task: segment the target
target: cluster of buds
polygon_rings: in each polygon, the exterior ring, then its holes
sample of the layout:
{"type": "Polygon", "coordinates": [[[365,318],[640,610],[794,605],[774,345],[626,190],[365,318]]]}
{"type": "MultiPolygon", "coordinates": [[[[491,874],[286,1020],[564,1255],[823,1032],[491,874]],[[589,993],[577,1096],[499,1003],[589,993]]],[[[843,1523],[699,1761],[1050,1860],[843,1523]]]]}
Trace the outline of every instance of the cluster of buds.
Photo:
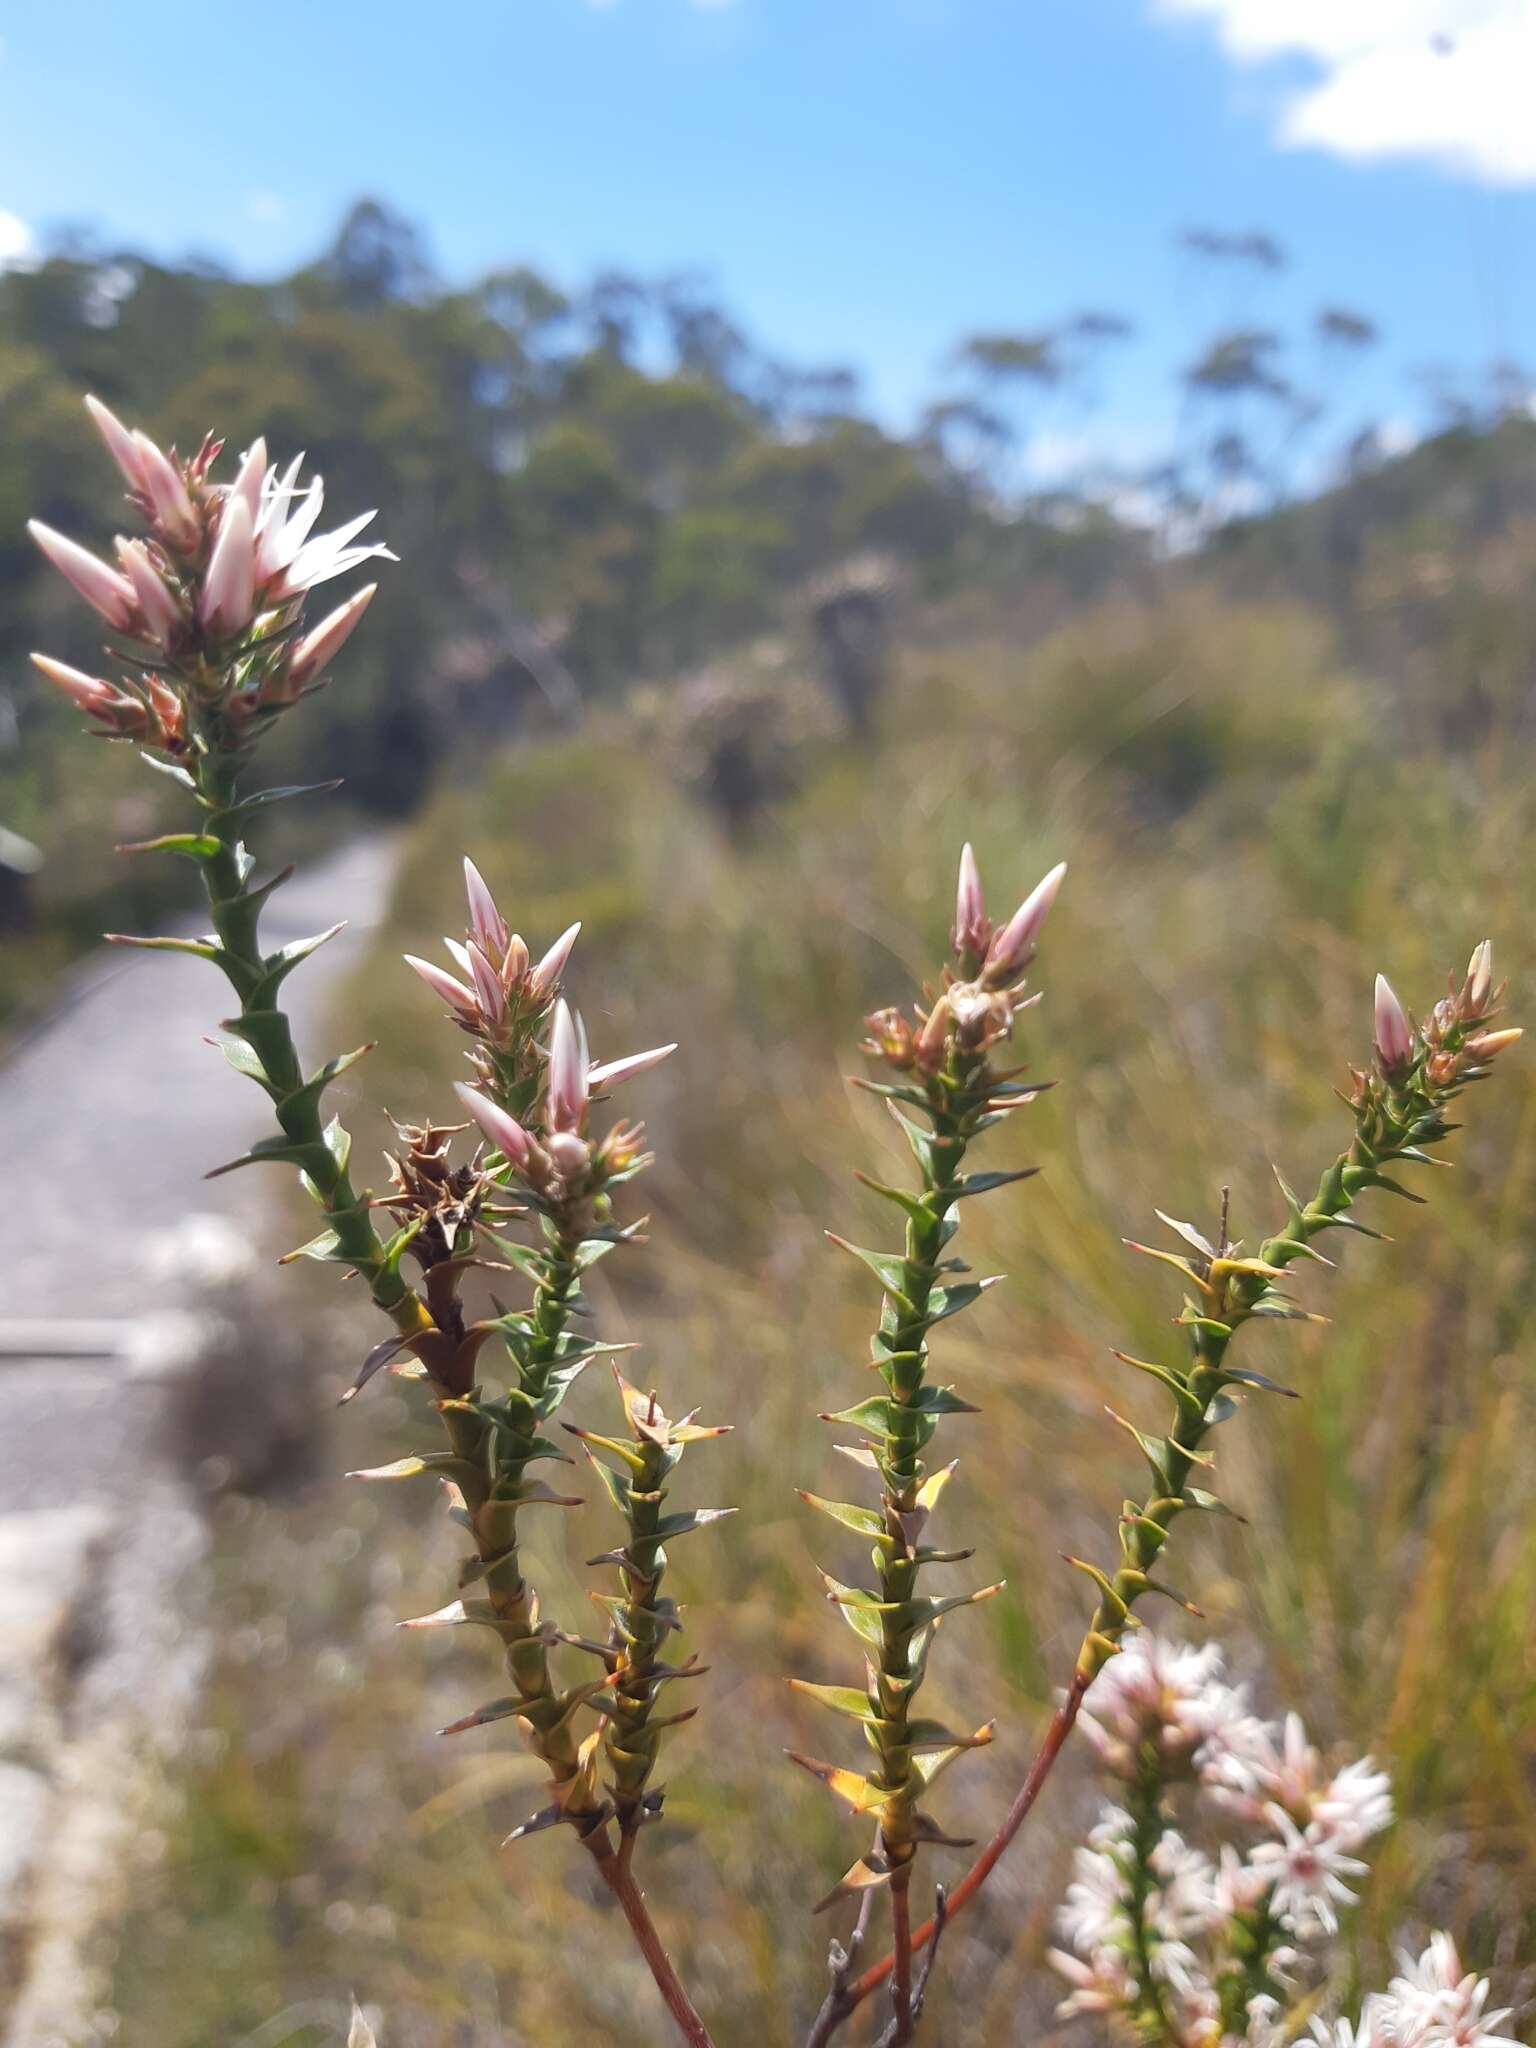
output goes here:
{"type": "Polygon", "coordinates": [[[556,1002],[547,1055],[543,1062],[544,1084],[532,1117],[524,1123],[477,1087],[456,1083],[458,1095],[519,1184],[541,1203],[582,1198],[597,1200],[650,1163],[643,1149],[643,1125],[620,1120],[598,1139],[588,1133],[589,1110],[605,1089],[656,1065],[677,1049],[673,1043],[604,1063],[591,1061],[584,1025],[563,1000],[556,1002]]]}
{"type": "Polygon", "coordinates": [[[911,1021],[897,1008],[883,1008],[867,1017],[864,1049],[899,1072],[941,1073],[954,1050],[979,1055],[1010,1036],[1016,1014],[1025,1004],[1023,975],[1034,955],[1035,942],[1067,873],[1063,862],[1048,873],[1003,926],[995,928],[987,916],[978,866],[969,842],[961,855],[952,943],[959,970],[945,964],[942,989],[928,992],[928,1006],[917,1008],[911,1021]]]}
{"type": "Polygon", "coordinates": [[[313,533],[325,500],[319,477],[300,485],[301,456],[279,473],[260,437],[242,457],[232,481],[216,484],[211,475],[223,444],[209,436],[190,461],[181,461],[141,431],[129,431],[102,402],[88,397],[87,406],[128,487],[128,500],[149,528],[147,538],[115,537],[113,565],[38,520],[28,527],[41,551],[118,637],[119,680],[109,681],[37,654],[36,666],[87,714],[100,734],[132,740],[173,760],[199,743],[227,753],[247,746],[267,722],[315,686],[372,601],[374,585],[360,590],[307,633],[302,629],[308,591],[373,558],[395,559],[384,545],[357,540],[375,514],[362,514],[327,535],[313,533]]]}
{"type": "MultiPolygon", "coordinates": [[[[1460,986],[1452,982],[1446,995],[1439,1000],[1421,1030],[1417,1029],[1384,975],[1376,976],[1374,1033],[1377,1062],[1384,1082],[1400,1088],[1422,1058],[1424,1079],[1433,1090],[1442,1091],[1483,1076],[1492,1060],[1522,1035],[1519,1028],[1489,1029],[1502,1003],[1507,984],[1494,985],[1491,943],[1485,939],[1475,948],[1460,986]]],[[[1356,1073],[1356,1100],[1363,1099],[1368,1080],[1356,1073]]]]}
{"type": "Polygon", "coordinates": [[[539,1064],[534,1038],[560,996],[562,979],[581,927],[573,922],[535,964],[523,936],[510,930],[478,868],[466,856],[464,870],[469,915],[464,940],[444,939],[457,974],[412,954],[405,956],[409,965],[446,1004],[451,1018],[476,1042],[472,1057],[477,1073],[495,1094],[521,1108],[532,1098],[527,1086],[539,1064]]]}

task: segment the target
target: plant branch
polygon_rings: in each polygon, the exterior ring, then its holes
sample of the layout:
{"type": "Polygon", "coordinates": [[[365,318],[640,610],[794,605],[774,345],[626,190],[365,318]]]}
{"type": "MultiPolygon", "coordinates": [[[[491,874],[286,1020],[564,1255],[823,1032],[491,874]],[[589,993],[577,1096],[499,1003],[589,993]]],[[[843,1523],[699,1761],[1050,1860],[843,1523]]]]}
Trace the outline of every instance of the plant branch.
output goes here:
{"type": "MultiPolygon", "coordinates": [[[[911,1939],[912,1952],[919,1953],[935,1941],[945,1922],[964,1909],[986,1881],[1028,1817],[1076,1721],[1088,1681],[1077,1673],[1067,1694],[1054,1713],[1027,1776],[1002,1823],[959,1884],[948,1896],[944,1915],[937,1913],[913,1932],[911,1939]]],[[[876,1992],[892,1973],[895,1957],[888,1955],[841,1989],[835,2003],[829,1998],[807,2039],[806,2048],[823,2048],[864,2000],[876,1992]]]]}
{"type": "Polygon", "coordinates": [[[680,1980],[626,1859],[614,1851],[603,1829],[584,1839],[602,1877],[624,1913],[627,1922],[662,1997],[683,2038],[695,2048],[714,2048],[713,2039],[680,1980]]]}

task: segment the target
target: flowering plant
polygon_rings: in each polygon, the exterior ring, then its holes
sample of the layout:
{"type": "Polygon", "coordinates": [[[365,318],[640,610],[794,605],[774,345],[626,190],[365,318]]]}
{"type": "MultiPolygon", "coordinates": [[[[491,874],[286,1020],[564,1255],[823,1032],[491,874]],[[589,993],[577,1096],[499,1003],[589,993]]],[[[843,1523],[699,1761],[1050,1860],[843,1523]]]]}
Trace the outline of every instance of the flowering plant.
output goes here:
{"type": "MultiPolygon", "coordinates": [[[[667,1417],[659,1392],[618,1375],[619,1431],[559,1420],[566,1398],[592,1361],[627,1350],[595,1335],[582,1278],[600,1258],[641,1241],[642,1220],[621,1220],[629,1186],[650,1163],[640,1125],[605,1117],[610,1091],[652,1069],[674,1046],[596,1062],[562,985],[579,927],[566,929],[537,959],[466,859],[467,925],[445,965],[409,958],[468,1044],[461,1122],[398,1122],[383,1193],[354,1183],[349,1134],[321,1102],[366,1046],[304,1071],[280,1000],[284,981],[332,932],[267,951],[258,927],[288,869],[257,884],[246,829],[301,787],[247,788],[245,777],[262,734],[318,687],[372,598],[368,585],[312,627],[304,614],[311,589],[389,551],[360,540],[372,513],[315,536],[324,487],[270,463],[259,439],[221,484],[212,439],[184,462],[89,401],[146,535],[115,542],[115,567],[36,523],[37,543],[111,629],[110,678],[33,657],[103,736],[129,741],[188,794],[195,825],[125,851],[175,853],[197,866],[213,923],[208,936],[118,939],[192,954],[219,969],[235,999],[217,1042],[231,1066],[270,1097],[277,1130],[219,1172],[270,1162],[297,1170],[323,1228],[295,1253],[358,1274],[392,1330],[362,1361],[348,1400],[384,1370],[419,1383],[442,1430],[441,1448],[355,1475],[370,1481],[436,1476],[467,1543],[455,1599],[404,1627],[480,1626],[497,1640],[510,1688],[443,1732],[510,1720],[547,1773],[547,1802],[511,1838],[567,1830],[613,1894],[682,2037],[704,2048],[712,2038],[665,1948],[633,1869],[643,1830],[662,1819],[664,1738],[694,1713],[668,1690],[702,1675],[697,1656],[673,1659],[680,1609],[665,1587],[669,1546],[730,1511],[667,1505],[683,1451],[725,1429],[667,1417]],[[571,1465],[563,1437],[579,1445],[621,1530],[591,1562],[606,1630],[590,1638],[559,1626],[528,1579],[521,1534],[526,1511],[583,1505],[538,1474],[542,1461],[571,1465]],[[524,1306],[474,1309],[479,1273],[524,1290],[524,1306]]],[[[1326,1774],[1297,1721],[1275,1731],[1221,1680],[1216,1652],[1178,1650],[1132,1634],[1181,1515],[1219,1512],[1207,1439],[1255,1395],[1290,1392],[1231,1355],[1248,1322],[1309,1318],[1284,1283],[1330,1229],[1379,1235],[1352,1212],[1374,1191],[1419,1200],[1396,1178],[1452,1135],[1449,1108],[1520,1034],[1494,1024],[1499,1002],[1487,942],[1419,1026],[1378,980],[1372,1061],[1352,1074],[1349,1141],[1304,1200],[1281,1181],[1284,1219],[1248,1253],[1230,1235],[1225,1201],[1213,1235],[1165,1216],[1180,1251],[1134,1245],[1180,1276],[1181,1360],[1123,1359],[1173,1403],[1161,1434],[1117,1414],[1151,1476],[1121,1515],[1111,1564],[1068,1559],[1093,1582],[1093,1609],[1067,1686],[1011,1806],[966,1872],[914,1928],[909,1895],[920,1858],[967,1847],[930,1808],[940,1774],[993,1737],[916,1711],[941,1623],[1002,1588],[931,1594],[925,1574],[973,1555],[927,1539],[954,1469],[926,1458],[940,1427],[973,1407],[929,1372],[931,1335],[985,1292],[953,1249],[967,1205],[1036,1171],[975,1169],[972,1149],[1040,1092],[1007,1050],[1031,1002],[1025,977],[1066,871],[1057,866],[1000,925],[989,919],[975,856],[962,853],[950,958],[911,1015],[885,1008],[867,1019],[873,1080],[914,1155],[915,1185],[866,1184],[902,1214],[899,1249],[838,1245],[863,1264],[881,1298],[870,1358],[883,1390],[823,1417],[857,1439],[843,1448],[875,1486],[866,1502],[803,1498],[871,1544],[872,1584],[823,1583],[863,1648],[863,1684],[796,1681],[800,1694],[859,1726],[872,1761],[864,1772],[796,1753],[871,1835],[823,1905],[858,1901],[853,1934],[831,1946],[831,1983],[807,2042],[823,2048],[877,1992],[890,1995],[880,2042],[899,2048],[918,2029],[944,1927],[974,1897],[1023,1825],[1079,1720],[1123,1791],[1082,1852],[1062,1924],[1071,2009],[1104,2011],[1145,2042],[1280,2041],[1300,2023],[1296,1991],[1391,1811],[1385,1779],[1363,1762],[1326,1774]],[[1171,1803],[1182,1787],[1229,1832],[1215,1857],[1175,1828],[1171,1803]],[[889,1903],[890,1955],[860,1967],[878,1901],[889,1903]]],[[[1492,2043],[1497,2022],[1444,1936],[1338,2039],[1492,2043]]]]}
{"type": "MultiPolygon", "coordinates": [[[[1294,2035],[1297,2012],[1316,2000],[1327,1958],[1323,1950],[1367,1865],[1362,1852],[1394,1819],[1389,1779],[1368,1757],[1326,1769],[1295,1712],[1276,1725],[1253,1714],[1246,1688],[1227,1683],[1217,1647],[1188,1648],[1144,1632],[1100,1675],[1079,1720],[1117,1793],[1074,1858],[1074,1874],[1057,1922],[1066,1945],[1050,1957],[1071,1988],[1060,2013],[1103,2013],[1130,2040],[1218,2048],[1275,2048],[1294,2035]],[[1217,1854],[1176,1825],[1181,1796],[1217,1854]]],[[[1485,2010],[1488,1983],[1463,1971],[1450,1935],[1438,1932],[1417,1960],[1405,1953],[1387,1992],[1367,1997],[1358,2022],[1313,2018],[1312,2033],[1324,2048],[1391,2042],[1402,2048],[1515,2048],[1497,2029],[1509,2013],[1485,2010]]]]}

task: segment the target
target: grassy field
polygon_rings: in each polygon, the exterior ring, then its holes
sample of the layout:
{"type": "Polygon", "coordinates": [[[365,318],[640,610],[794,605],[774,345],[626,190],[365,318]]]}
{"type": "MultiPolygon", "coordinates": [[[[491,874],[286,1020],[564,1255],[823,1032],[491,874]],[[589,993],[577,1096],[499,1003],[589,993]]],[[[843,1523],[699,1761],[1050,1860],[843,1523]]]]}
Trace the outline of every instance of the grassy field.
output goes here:
{"type": "MultiPolygon", "coordinates": [[[[974,1583],[1006,1575],[1005,1596],[949,1625],[931,1666],[936,1711],[1000,1721],[998,1742],[948,1779],[938,1808],[964,1833],[988,1829],[1075,1654],[1086,1603],[1061,1550],[1107,1559],[1135,1454],[1103,1408],[1158,1415],[1109,1350],[1171,1355],[1175,1284],[1120,1243],[1156,1232],[1153,1205],[1208,1226],[1229,1184],[1235,1233],[1253,1243],[1282,1218],[1271,1165],[1304,1188],[1349,1135],[1334,1089],[1367,1051],[1376,968],[1422,1011],[1486,932],[1513,981],[1516,1020],[1532,986],[1528,882],[1536,852],[1531,746],[1512,717],[1459,748],[1412,749],[1390,692],[1348,672],[1314,617],[1291,609],[1232,610],[1199,593],[1103,612],[1026,656],[985,636],[910,651],[872,739],[790,750],[790,790],[747,829],[729,833],[622,716],[446,787],[414,828],[391,919],[337,1034],[383,1041],[348,1115],[363,1159],[385,1141],[378,1109],[446,1115],[460,1049],[398,957],[462,928],[457,858],[469,849],[532,944],[583,917],[573,985],[600,1056],[676,1037],[680,1054],[633,1089],[660,1158],[645,1187],[652,1243],[604,1264],[592,1292],[606,1335],[644,1341],[637,1377],[738,1431],[683,1467],[686,1498],[742,1512],[679,1550],[674,1573],[710,1677],[672,1751],[667,1823],[645,1846],[647,1888],[723,2042],[796,2040],[820,1992],[826,1929],[806,1912],[855,1852],[854,1837],[780,1751],[830,1740],[784,1678],[847,1679],[855,1657],[811,1570],[853,1561],[793,1490],[833,1490],[831,1439],[814,1412],[859,1398],[874,1302],[822,1231],[881,1243],[892,1231],[848,1169],[899,1177],[901,1142],[874,1102],[847,1089],[863,1011],[905,997],[942,956],[959,842],[974,839],[995,909],[1005,910],[1059,857],[1072,864],[1035,976],[1047,995],[1020,1034],[1035,1071],[1060,1084],[993,1141],[990,1164],[1039,1163],[1042,1176],[972,1210],[961,1247],[977,1268],[1009,1276],[935,1353],[983,1416],[948,1428],[962,1463],[944,1534],[978,1547],[974,1583]]],[[[1335,1272],[1308,1267],[1303,1293],[1331,1322],[1257,1336],[1246,1361],[1298,1385],[1302,1403],[1254,1402],[1222,1440],[1221,1486],[1248,1522],[1179,1532],[1170,1577],[1197,1602],[1266,1707],[1299,1706],[1320,1739],[1387,1760],[1403,1807],[1354,1922],[1362,1971],[1373,1980],[1399,1927],[1448,1924],[1479,1963],[1536,1954],[1536,1064],[1517,1054],[1469,1101],[1452,1171],[1422,1176],[1434,1206],[1372,1217],[1396,1242],[1348,1241],[1335,1272]]],[[[430,1498],[324,1480],[279,1501],[224,1500],[206,1587],[223,1647],[206,1723],[168,1797],[162,1844],[118,1957],[119,2038],[185,2048],[322,2041],[348,1985],[383,2010],[385,2046],[662,2039],[653,1993],[562,1840],[491,1846],[539,1800],[534,1770],[494,1729],[439,1744],[431,1731],[498,1689],[483,1647],[392,1628],[450,1597],[455,1545],[430,1498]]],[[[1055,1992],[1038,1961],[1092,1780],[1078,1756],[946,1955],[945,2048],[1050,2039],[1055,1992]]],[[[424,1432],[387,1382],[345,1412],[322,1459],[335,1472],[396,1456],[424,1432]]],[[[557,1616],[579,1627],[586,1557],[608,1541],[597,1507],[539,1531],[537,1575],[557,1616]]],[[[315,1358],[321,1391],[339,1391],[373,1336],[357,1311],[315,1358]]],[[[573,1398],[577,1419],[603,1428],[614,1401],[595,1372],[573,1398]]]]}

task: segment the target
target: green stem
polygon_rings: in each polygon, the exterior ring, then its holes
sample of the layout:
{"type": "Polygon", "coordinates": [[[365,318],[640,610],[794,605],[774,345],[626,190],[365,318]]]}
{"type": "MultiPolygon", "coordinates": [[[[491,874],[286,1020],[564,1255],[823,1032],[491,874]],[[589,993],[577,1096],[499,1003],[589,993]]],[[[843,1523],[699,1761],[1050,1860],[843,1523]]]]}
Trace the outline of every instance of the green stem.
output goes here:
{"type": "Polygon", "coordinates": [[[914,1546],[898,1539],[897,1515],[913,1513],[922,1476],[923,1420],[915,1404],[926,1386],[929,1317],[950,1214],[974,1119],[985,1103],[985,1060],[959,1055],[946,1074],[929,1082],[926,1090],[932,1134],[928,1158],[923,1161],[921,1205],[907,1218],[901,1290],[910,1306],[898,1311],[888,1332],[892,1426],[880,1464],[891,1540],[878,1547],[878,1597],[883,1606],[878,1673],[881,1717],[877,1732],[880,1761],[876,1782],[893,1795],[884,1810],[880,1836],[885,1853],[898,1868],[909,1863],[915,1848],[913,1825],[921,1785],[915,1781],[909,1725],[917,1686],[911,1682],[912,1641],[919,1625],[911,1610],[921,1569],[914,1546]]]}
{"type": "Polygon", "coordinates": [[[203,759],[197,787],[207,812],[205,832],[213,847],[200,861],[206,896],[219,945],[218,964],[241,1002],[235,1030],[255,1054],[283,1136],[302,1157],[303,1170],[336,1238],[336,1257],[351,1265],[363,1278],[377,1304],[406,1338],[432,1333],[432,1318],[397,1270],[387,1262],[365,1198],[358,1195],[348,1176],[346,1135],[335,1125],[329,1137],[320,1115],[321,1090],[306,1085],[287,1016],[278,1003],[270,980],[277,958],[262,953],[258,927],[265,896],[248,885],[252,862],[243,844],[235,783],[236,761],[214,754],[203,759]]]}
{"type": "Polygon", "coordinates": [[[1151,1923],[1150,1908],[1159,1888],[1152,1861],[1165,1828],[1162,1776],[1155,1763],[1144,1758],[1127,1802],[1133,1824],[1128,1907],[1139,1991],[1136,2012],[1139,2034],[1150,2042],[1172,2044],[1177,2048],[1180,2038],[1154,1965],[1160,1938],[1151,1923]]]}

